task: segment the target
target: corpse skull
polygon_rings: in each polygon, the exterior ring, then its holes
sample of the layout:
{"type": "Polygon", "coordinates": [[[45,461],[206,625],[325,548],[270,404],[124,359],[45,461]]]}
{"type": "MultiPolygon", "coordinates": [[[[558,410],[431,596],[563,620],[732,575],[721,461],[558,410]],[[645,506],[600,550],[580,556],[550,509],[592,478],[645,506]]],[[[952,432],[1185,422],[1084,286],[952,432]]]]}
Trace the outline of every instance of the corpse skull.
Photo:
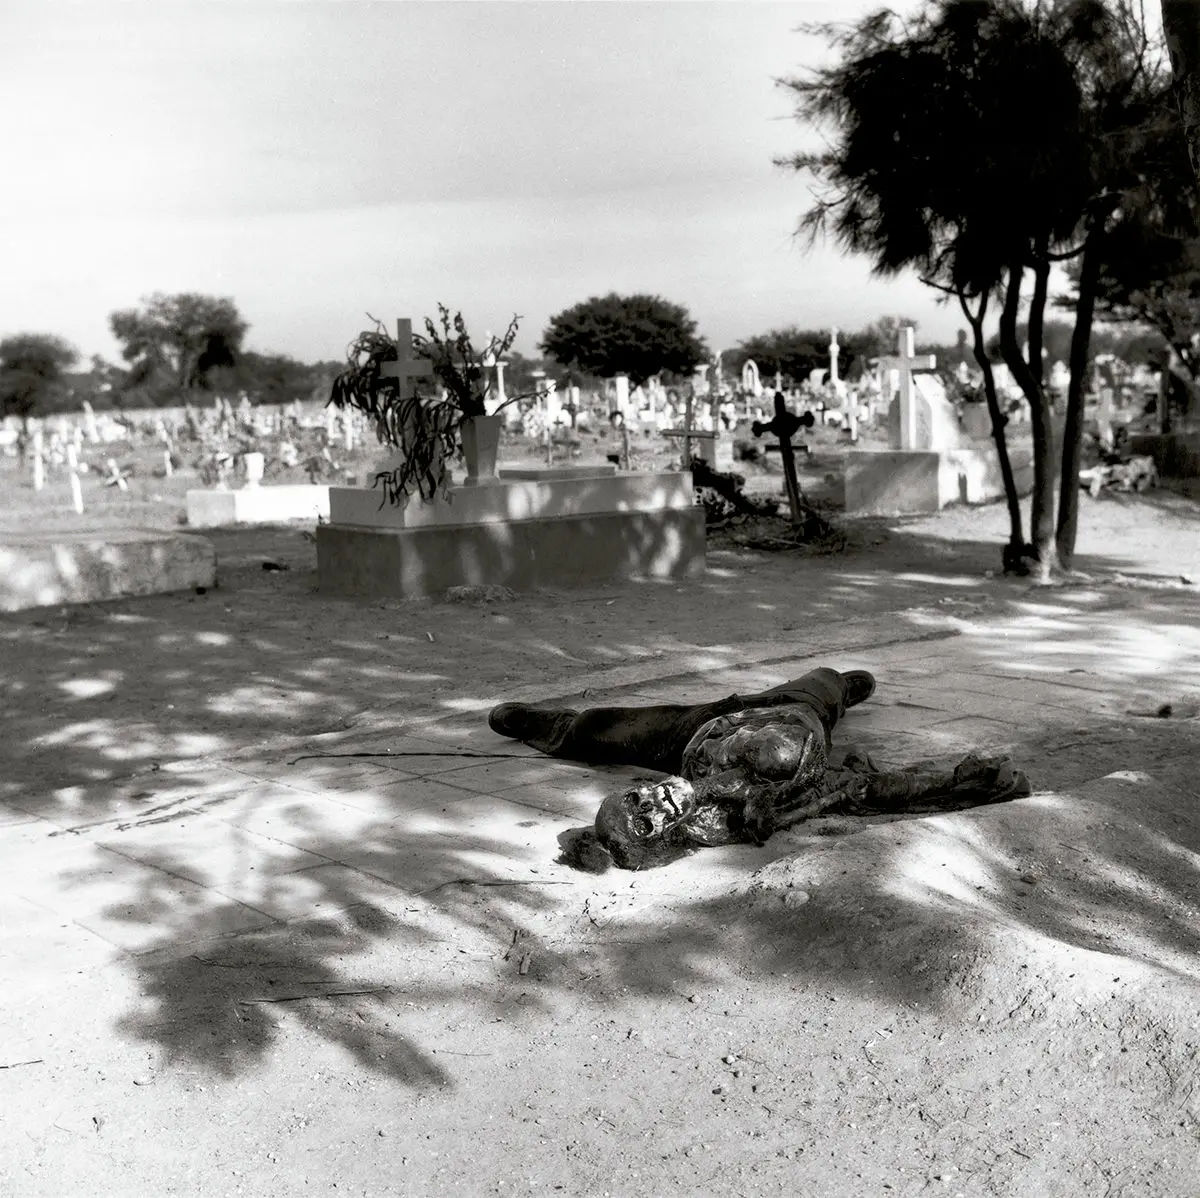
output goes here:
{"type": "Polygon", "coordinates": [[[690,819],[696,809],[696,795],[691,783],[681,778],[673,777],[661,782],[636,786],[621,793],[608,796],[603,802],[596,817],[596,829],[602,840],[644,840],[664,836],[690,819]]]}

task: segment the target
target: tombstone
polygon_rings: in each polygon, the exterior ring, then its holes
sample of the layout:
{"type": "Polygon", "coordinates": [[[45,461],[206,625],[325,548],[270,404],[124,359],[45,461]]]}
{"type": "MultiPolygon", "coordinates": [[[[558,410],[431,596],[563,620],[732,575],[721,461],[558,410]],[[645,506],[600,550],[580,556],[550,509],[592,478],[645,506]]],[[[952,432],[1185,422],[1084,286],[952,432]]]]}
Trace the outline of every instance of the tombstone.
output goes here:
{"type": "MultiPolygon", "coordinates": [[[[890,450],[853,450],[846,456],[845,503],[847,513],[866,515],[933,513],[950,502],[982,502],[1004,495],[994,444],[982,445],[965,433],[938,377],[913,371],[931,371],[937,363],[932,356],[916,357],[913,347],[913,329],[902,328],[898,355],[880,359],[880,372],[896,375],[895,396],[888,410],[890,450]]],[[[1013,455],[1020,486],[1024,487],[1030,461],[1018,462],[1013,455]]]]}
{"type": "Polygon", "coordinates": [[[254,488],[260,485],[264,476],[265,468],[265,455],[260,452],[247,452],[243,457],[246,475],[245,488],[254,488]]]}
{"type": "Polygon", "coordinates": [[[563,409],[562,398],[557,392],[557,382],[553,379],[547,378],[543,381],[541,395],[545,422],[548,430],[552,430],[563,422],[563,409]]]}
{"type": "Polygon", "coordinates": [[[629,379],[626,375],[616,375],[613,381],[614,385],[614,397],[610,409],[610,417],[615,414],[619,414],[623,423],[627,423],[630,404],[629,379]]]}
{"type": "Polygon", "coordinates": [[[1115,444],[1115,432],[1113,420],[1113,388],[1108,386],[1101,386],[1099,390],[1096,417],[1099,439],[1101,443],[1106,449],[1111,451],[1115,444]]]}
{"type": "Polygon", "coordinates": [[[79,476],[79,467],[78,452],[74,443],[69,443],[67,447],[67,462],[73,505],[77,514],[83,514],[83,502],[81,484],[79,476]]]}
{"type": "Polygon", "coordinates": [[[829,382],[836,390],[840,382],[839,369],[839,360],[840,348],[837,338],[838,331],[837,327],[832,327],[829,345],[830,365],[829,382]]]}
{"type": "Polygon", "coordinates": [[[856,391],[852,388],[842,386],[842,408],[844,425],[852,443],[857,443],[858,437],[859,399],[856,391]]]}
{"type": "Polygon", "coordinates": [[[743,392],[758,398],[763,393],[763,386],[757,364],[751,359],[747,359],[742,368],[741,381],[743,392]]]}
{"type": "Polygon", "coordinates": [[[99,442],[100,436],[95,412],[89,401],[83,400],[82,408],[87,438],[90,443],[95,444],[99,442]]]}
{"type": "Polygon", "coordinates": [[[897,380],[895,395],[896,414],[894,424],[889,404],[890,447],[899,450],[925,450],[934,448],[930,440],[932,420],[926,405],[918,395],[914,386],[914,370],[935,370],[937,357],[930,355],[917,356],[914,351],[914,328],[906,325],[899,330],[898,354],[894,356],[885,356],[880,359],[880,370],[896,372],[897,380]]]}

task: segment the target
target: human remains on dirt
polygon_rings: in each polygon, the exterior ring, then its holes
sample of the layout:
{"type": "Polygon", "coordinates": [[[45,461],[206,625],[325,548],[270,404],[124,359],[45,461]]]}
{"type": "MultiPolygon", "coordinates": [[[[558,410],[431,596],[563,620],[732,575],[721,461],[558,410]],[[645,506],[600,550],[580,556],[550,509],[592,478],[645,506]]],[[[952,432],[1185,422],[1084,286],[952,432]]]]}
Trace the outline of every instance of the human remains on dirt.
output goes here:
{"type": "Polygon", "coordinates": [[[860,815],[970,806],[1028,796],[1030,784],[1007,757],[968,755],[950,766],[925,761],[897,770],[880,770],[865,753],[850,751],[838,767],[830,763],[832,729],[848,709],[872,696],[876,679],[866,671],[841,672],[822,667],[767,691],[703,704],[574,709],[502,704],[490,711],[489,725],[497,733],[517,739],[552,756],[592,763],[640,766],[668,775],[608,796],[600,806],[594,825],[594,846],[581,846],[567,856],[591,868],[604,868],[610,861],[623,869],[640,869],[663,865],[698,847],[744,842],[763,845],[774,832],[816,816],[834,813],[860,815]]]}

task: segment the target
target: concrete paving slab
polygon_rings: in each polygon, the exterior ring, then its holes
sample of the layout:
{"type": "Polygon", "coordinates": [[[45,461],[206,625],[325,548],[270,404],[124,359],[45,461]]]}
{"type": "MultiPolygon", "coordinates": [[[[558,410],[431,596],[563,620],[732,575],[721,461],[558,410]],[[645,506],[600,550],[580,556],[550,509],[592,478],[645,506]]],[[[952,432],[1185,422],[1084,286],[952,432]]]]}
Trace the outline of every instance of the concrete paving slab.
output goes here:
{"type": "Polygon", "coordinates": [[[210,815],[193,813],[159,824],[100,830],[94,837],[95,843],[112,851],[225,894],[251,906],[267,880],[281,874],[325,863],[325,859],[252,833],[210,815]]]}

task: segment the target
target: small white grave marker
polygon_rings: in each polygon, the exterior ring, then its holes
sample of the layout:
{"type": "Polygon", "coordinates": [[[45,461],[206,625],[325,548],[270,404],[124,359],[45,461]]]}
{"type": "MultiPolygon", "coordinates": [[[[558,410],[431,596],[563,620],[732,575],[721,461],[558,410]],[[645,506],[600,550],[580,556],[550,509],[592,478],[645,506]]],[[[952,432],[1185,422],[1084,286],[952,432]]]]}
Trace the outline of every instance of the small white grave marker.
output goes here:
{"type": "Polygon", "coordinates": [[[66,450],[70,484],[74,508],[77,514],[82,514],[84,509],[79,471],[78,451],[74,443],[69,443],[66,450]]]}

